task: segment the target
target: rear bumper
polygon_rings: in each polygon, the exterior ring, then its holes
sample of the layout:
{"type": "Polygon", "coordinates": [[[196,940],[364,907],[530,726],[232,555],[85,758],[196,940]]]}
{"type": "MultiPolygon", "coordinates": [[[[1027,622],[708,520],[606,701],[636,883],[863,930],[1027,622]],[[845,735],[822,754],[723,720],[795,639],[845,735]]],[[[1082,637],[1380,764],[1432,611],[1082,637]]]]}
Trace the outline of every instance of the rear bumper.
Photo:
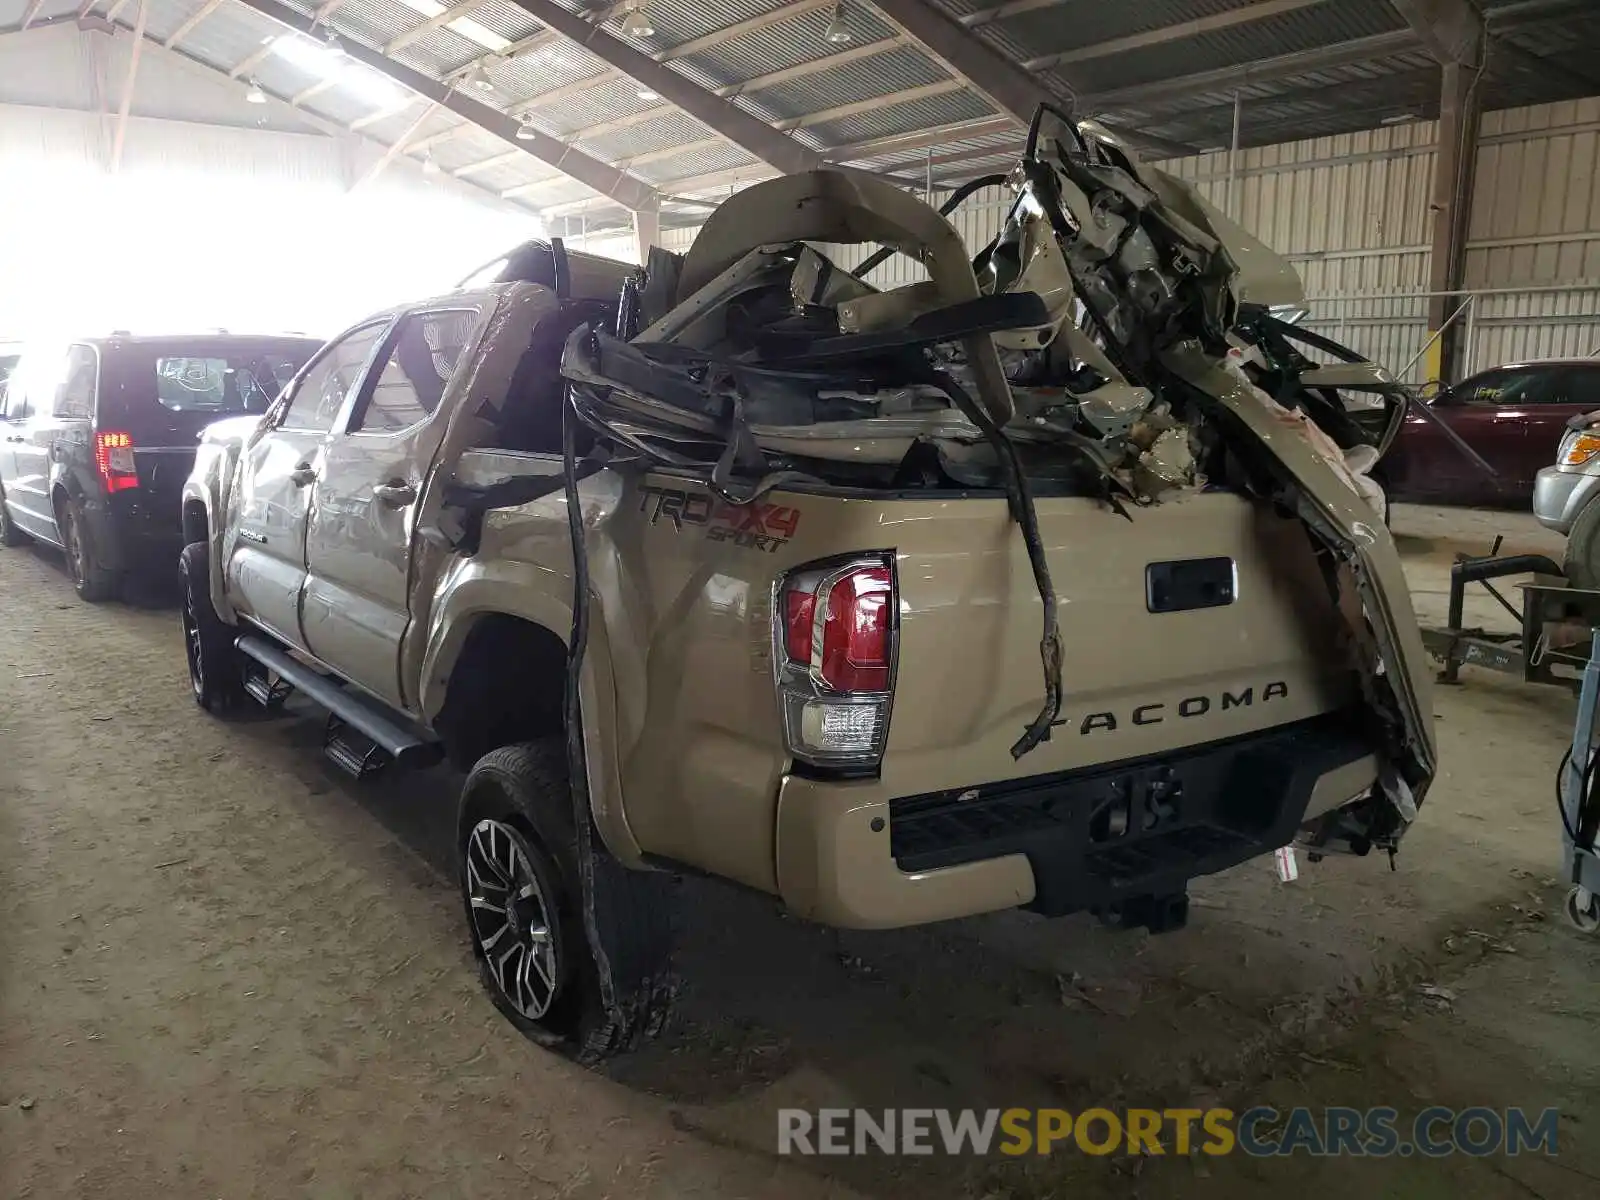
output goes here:
{"type": "Polygon", "coordinates": [[[1565,471],[1558,467],[1552,466],[1540,470],[1536,476],[1533,500],[1533,513],[1541,525],[1566,535],[1570,533],[1573,524],[1581,512],[1600,490],[1600,476],[1580,471],[1565,471]]]}
{"type": "Polygon", "coordinates": [[[181,506],[178,498],[168,496],[152,497],[139,488],[99,498],[86,512],[96,549],[108,567],[118,572],[148,566],[174,568],[183,544],[181,506]]]}
{"type": "Polygon", "coordinates": [[[1022,905],[1048,915],[1113,909],[1183,892],[1189,881],[1289,844],[1305,821],[1367,794],[1378,776],[1370,740],[1338,714],[1172,754],[999,784],[902,798],[884,797],[878,784],[825,782],[790,776],[781,785],[778,810],[778,884],[785,903],[802,916],[843,927],[878,928],[908,926],[1022,905]]]}

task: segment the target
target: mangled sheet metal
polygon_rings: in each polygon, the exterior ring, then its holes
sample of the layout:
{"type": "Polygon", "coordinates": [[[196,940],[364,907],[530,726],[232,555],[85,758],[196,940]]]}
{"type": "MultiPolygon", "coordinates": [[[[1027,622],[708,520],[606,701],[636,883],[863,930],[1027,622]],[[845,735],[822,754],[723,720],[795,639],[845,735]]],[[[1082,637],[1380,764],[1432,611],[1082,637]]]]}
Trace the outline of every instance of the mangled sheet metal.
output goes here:
{"type": "Polygon", "coordinates": [[[1292,268],[1177,179],[1147,166],[1103,129],[1044,109],[1033,123],[1023,161],[1002,180],[1012,206],[997,238],[973,257],[944,215],[881,179],[846,170],[823,170],[755,185],[721,205],[683,258],[658,254],[624,297],[616,329],[583,331],[569,343],[563,366],[576,412],[605,444],[654,464],[700,471],[721,498],[740,505],[790,481],[877,489],[986,488],[1004,491],[1029,552],[1046,617],[1040,645],[1046,701],[1012,753],[1024,754],[1046,736],[1063,694],[1055,591],[1038,540],[1032,498],[1045,494],[1095,497],[1125,516],[1213,488],[1231,490],[1297,513],[1338,565],[1329,578],[1352,616],[1349,651],[1391,739],[1386,809],[1369,813],[1364,837],[1391,847],[1435,770],[1431,720],[1419,680],[1427,672],[1409,606],[1389,603],[1405,586],[1380,515],[1385,499],[1368,474],[1405,412],[1405,390],[1353,354],[1332,365],[1289,349],[1273,311],[1301,300],[1292,268]],[[886,245],[919,263],[927,279],[885,291],[845,269],[827,247],[886,245]]]}

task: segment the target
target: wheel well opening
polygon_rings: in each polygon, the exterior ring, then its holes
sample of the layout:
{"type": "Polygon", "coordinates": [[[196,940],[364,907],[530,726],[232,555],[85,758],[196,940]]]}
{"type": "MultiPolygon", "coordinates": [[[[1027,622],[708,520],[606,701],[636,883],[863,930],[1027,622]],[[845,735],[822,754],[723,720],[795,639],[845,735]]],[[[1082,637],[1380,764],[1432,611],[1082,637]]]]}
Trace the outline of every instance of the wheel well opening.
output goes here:
{"type": "Polygon", "coordinates": [[[483,755],[499,747],[558,734],[563,730],[567,659],[566,642],[546,628],[510,615],[493,614],[480,618],[469,633],[447,683],[445,701],[434,723],[453,764],[467,770],[483,755]]]}

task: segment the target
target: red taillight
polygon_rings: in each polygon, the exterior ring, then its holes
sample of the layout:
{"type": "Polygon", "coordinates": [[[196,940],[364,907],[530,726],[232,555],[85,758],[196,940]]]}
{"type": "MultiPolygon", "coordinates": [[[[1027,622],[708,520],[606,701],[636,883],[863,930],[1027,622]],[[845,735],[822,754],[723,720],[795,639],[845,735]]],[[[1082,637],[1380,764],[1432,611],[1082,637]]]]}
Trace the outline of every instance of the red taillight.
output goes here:
{"type": "Polygon", "coordinates": [[[137,487],[138,483],[133,440],[130,434],[123,432],[100,432],[95,435],[95,459],[97,470],[108,492],[115,492],[137,487]]]}
{"type": "Polygon", "coordinates": [[[888,566],[860,566],[843,573],[812,580],[796,579],[784,593],[785,646],[790,663],[811,670],[814,677],[834,691],[849,694],[887,692],[890,686],[890,626],[892,614],[892,579],[888,566]],[[817,592],[825,595],[826,612],[820,648],[815,645],[817,592]]]}
{"type": "Polygon", "coordinates": [[[815,592],[789,590],[784,593],[785,644],[789,661],[803,665],[810,663],[815,607],[815,592]]]}
{"type": "Polygon", "coordinates": [[[786,744],[795,758],[818,766],[860,771],[876,768],[885,751],[892,697],[895,649],[895,579],[893,563],[886,555],[835,566],[823,564],[799,568],[784,579],[780,590],[775,638],[780,661],[776,682],[783,715],[786,744]]]}

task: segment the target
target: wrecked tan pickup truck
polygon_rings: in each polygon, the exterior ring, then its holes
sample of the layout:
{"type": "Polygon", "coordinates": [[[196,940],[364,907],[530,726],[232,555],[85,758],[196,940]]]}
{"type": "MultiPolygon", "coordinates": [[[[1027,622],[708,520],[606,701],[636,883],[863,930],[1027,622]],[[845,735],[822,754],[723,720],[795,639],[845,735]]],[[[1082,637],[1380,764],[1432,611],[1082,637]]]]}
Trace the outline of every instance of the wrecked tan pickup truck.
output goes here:
{"type": "Polygon", "coordinates": [[[1291,271],[1182,184],[1143,165],[1101,130],[1042,114],[1010,187],[1016,204],[1001,236],[973,260],[942,215],[877,179],[835,170],[759,184],[725,202],[684,257],[656,253],[643,271],[532,245],[483,286],[373,317],[324,347],[263,418],[211,429],[185,493],[185,637],[195,698],[213,712],[298,691],[329,710],[328,753],[355,774],[449,758],[462,769],[459,856],[464,912],[490,994],[534,1038],[592,1061],[658,1026],[669,1000],[673,876],[709,874],[773,895],[799,916],[844,927],[897,927],[1014,907],[1166,930],[1184,923],[1188,881],[1299,840],[1314,853],[1394,851],[1435,771],[1428,676],[1398,558],[1362,480],[1359,429],[1325,419],[1287,382],[1262,390],[1263,361],[1238,354],[1248,315],[1295,290],[1291,271]],[[928,279],[883,293],[816,248],[875,242],[916,257],[928,279]]]}

